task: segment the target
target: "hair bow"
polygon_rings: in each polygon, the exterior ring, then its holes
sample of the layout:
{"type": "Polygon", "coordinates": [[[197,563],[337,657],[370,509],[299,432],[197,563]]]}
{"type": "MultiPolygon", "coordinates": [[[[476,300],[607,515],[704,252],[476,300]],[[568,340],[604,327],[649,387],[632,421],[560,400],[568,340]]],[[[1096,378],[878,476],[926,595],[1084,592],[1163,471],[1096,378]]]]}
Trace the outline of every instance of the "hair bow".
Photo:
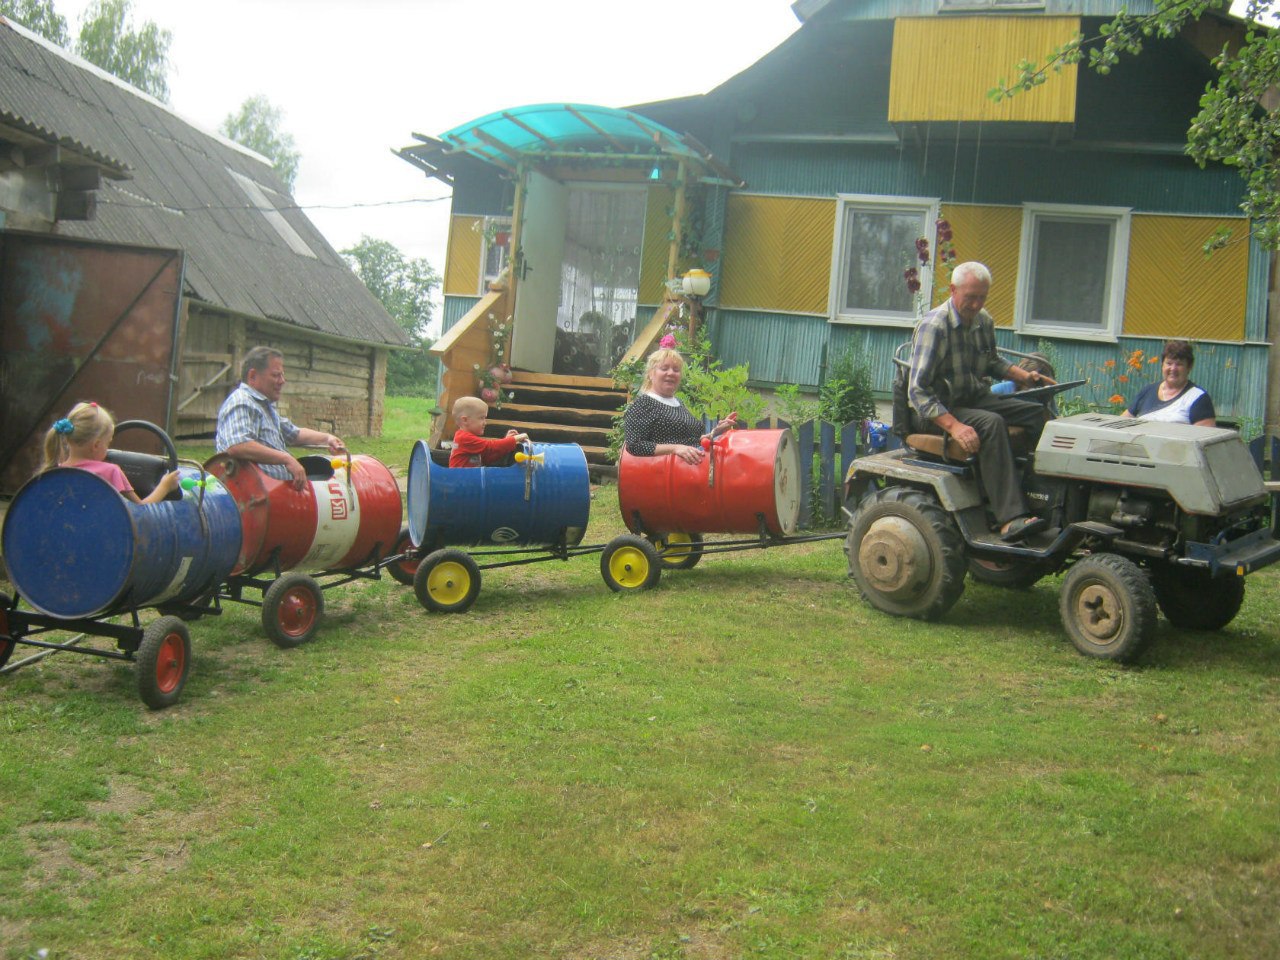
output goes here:
{"type": "Polygon", "coordinates": [[[74,425],[68,418],[61,418],[54,423],[53,428],[59,435],[71,435],[74,431],[74,425]]]}
{"type": "Polygon", "coordinates": [[[676,344],[676,340],[675,336],[671,334],[667,334],[661,338],[659,345],[661,348],[670,349],[675,348],[676,344]]]}

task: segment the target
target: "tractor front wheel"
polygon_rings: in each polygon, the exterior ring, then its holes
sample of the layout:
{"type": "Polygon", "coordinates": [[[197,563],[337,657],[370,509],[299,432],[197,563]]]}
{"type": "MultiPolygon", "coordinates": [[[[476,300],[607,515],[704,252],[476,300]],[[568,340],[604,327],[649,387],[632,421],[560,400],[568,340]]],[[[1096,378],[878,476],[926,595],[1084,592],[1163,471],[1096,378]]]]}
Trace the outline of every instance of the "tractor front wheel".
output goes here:
{"type": "Polygon", "coordinates": [[[1088,556],[1073,565],[1063,579],[1060,597],[1060,613],[1065,629],[1078,650],[1087,656],[1127,663],[1137,657],[1152,639],[1157,618],[1155,594],[1145,572],[1132,561],[1116,554],[1100,553],[1088,556]]]}

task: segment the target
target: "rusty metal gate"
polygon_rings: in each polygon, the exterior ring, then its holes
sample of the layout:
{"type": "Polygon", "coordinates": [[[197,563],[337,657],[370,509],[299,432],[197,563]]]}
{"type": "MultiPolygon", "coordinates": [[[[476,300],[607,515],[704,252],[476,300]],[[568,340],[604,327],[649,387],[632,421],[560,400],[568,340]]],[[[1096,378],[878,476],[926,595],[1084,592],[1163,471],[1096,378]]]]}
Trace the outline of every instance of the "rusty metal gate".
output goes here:
{"type": "Polygon", "coordinates": [[[79,401],[97,400],[119,419],[145,419],[170,430],[178,361],[178,330],[184,263],[181,251],[117,245],[0,230],[0,493],[11,494],[39,467],[44,436],[54,421],[79,401]]]}

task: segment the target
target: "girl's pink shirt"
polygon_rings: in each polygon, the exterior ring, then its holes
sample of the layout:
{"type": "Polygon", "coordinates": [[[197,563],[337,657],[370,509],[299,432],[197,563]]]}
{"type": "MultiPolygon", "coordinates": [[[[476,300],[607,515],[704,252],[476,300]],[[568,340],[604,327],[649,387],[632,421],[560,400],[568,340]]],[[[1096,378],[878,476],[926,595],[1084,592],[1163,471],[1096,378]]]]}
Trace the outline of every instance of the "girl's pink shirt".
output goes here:
{"type": "Polygon", "coordinates": [[[130,492],[133,488],[131,484],[118,465],[105,461],[86,460],[66,465],[88,471],[104,479],[116,489],[122,493],[130,492]]]}

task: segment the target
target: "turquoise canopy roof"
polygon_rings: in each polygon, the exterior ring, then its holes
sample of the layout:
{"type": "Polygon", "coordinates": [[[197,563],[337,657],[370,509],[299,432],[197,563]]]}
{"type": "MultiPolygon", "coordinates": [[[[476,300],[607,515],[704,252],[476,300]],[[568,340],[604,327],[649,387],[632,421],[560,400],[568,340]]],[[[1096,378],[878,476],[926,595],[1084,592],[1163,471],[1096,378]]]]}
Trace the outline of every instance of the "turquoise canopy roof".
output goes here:
{"type": "Polygon", "coordinates": [[[451,181],[451,159],[464,154],[511,170],[522,162],[559,161],[583,155],[608,155],[637,161],[665,157],[686,161],[716,179],[736,185],[741,182],[692,136],[684,135],[633,111],[596,105],[568,103],[550,103],[521,106],[494,112],[450,129],[436,138],[414,135],[423,144],[398,150],[400,155],[433,176],[451,181]]]}

